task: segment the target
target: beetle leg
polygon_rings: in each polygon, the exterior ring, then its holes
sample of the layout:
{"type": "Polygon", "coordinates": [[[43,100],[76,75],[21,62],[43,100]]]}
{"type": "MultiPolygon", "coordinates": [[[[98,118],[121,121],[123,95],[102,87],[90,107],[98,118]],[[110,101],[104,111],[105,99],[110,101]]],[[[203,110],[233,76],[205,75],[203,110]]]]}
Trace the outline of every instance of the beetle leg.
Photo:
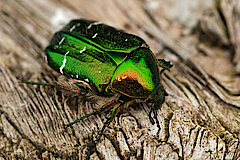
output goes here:
{"type": "Polygon", "coordinates": [[[168,61],[166,61],[163,59],[157,59],[157,63],[159,66],[163,68],[160,73],[162,73],[165,69],[170,70],[170,69],[173,65],[168,61]]]}
{"type": "Polygon", "coordinates": [[[157,112],[156,108],[152,107],[151,108],[151,109],[149,113],[149,117],[150,121],[152,124],[153,126],[155,123],[155,122],[153,118],[154,117],[156,120],[157,118],[157,112]],[[151,113],[153,113],[153,117],[151,114],[151,113]]]}
{"type": "Polygon", "coordinates": [[[155,123],[155,122],[151,114],[153,111],[154,113],[154,107],[151,107],[151,109],[148,116],[149,116],[149,119],[153,126],[155,123]]]}
{"type": "Polygon", "coordinates": [[[79,87],[79,88],[83,89],[87,90],[85,89],[91,90],[91,89],[90,85],[84,82],[80,82],[80,84],[78,81],[77,83],[73,83],[79,87]]]}
{"type": "Polygon", "coordinates": [[[112,106],[113,103],[114,105],[115,101],[116,100],[113,100],[104,105],[96,111],[89,114],[87,114],[79,119],[72,122],[66,125],[66,127],[68,127],[84,119],[93,115],[96,115],[102,112],[108,108],[112,106]]]}
{"type": "Polygon", "coordinates": [[[36,82],[22,81],[22,83],[24,83],[34,85],[38,85],[49,86],[58,88],[62,89],[76,93],[83,95],[87,95],[85,94],[87,93],[79,90],[77,90],[70,88],[65,87],[56,83],[48,83],[36,82]]]}
{"type": "Polygon", "coordinates": [[[117,114],[118,113],[121,106],[121,103],[117,103],[119,104],[116,104],[112,110],[110,115],[107,117],[107,121],[105,122],[103,127],[102,128],[100,133],[96,140],[96,142],[101,138],[106,127],[108,127],[108,126],[113,119],[117,114]]]}

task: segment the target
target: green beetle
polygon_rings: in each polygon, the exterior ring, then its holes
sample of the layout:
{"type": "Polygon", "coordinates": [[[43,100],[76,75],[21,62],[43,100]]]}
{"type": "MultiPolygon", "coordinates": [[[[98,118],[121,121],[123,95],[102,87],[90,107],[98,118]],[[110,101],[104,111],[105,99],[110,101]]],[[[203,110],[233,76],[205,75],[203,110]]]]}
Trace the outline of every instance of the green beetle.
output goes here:
{"type": "MultiPolygon", "coordinates": [[[[143,99],[141,100],[152,99],[152,109],[158,109],[165,100],[166,93],[160,82],[160,74],[158,65],[165,69],[169,69],[173,66],[170,63],[163,60],[157,60],[148,46],[140,37],[126,33],[104,24],[98,22],[81,19],[79,20],[73,20],[53,36],[49,46],[45,50],[49,66],[58,72],[66,76],[83,81],[87,83],[87,88],[98,95],[107,97],[119,94],[118,98],[101,107],[100,109],[66,125],[69,126],[89,116],[98,114],[106,109],[112,108],[111,112],[107,119],[97,140],[99,140],[102,135],[104,130],[109,124],[118,112],[120,107],[126,103],[130,104],[137,99],[143,99]]],[[[75,84],[81,86],[80,82],[75,84]]]]}

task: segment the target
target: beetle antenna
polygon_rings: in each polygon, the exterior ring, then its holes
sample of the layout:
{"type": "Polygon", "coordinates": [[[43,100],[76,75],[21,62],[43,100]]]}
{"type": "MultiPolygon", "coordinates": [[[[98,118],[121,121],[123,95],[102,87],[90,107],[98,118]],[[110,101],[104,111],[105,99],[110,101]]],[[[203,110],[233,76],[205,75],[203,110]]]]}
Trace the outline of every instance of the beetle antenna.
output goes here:
{"type": "Polygon", "coordinates": [[[161,67],[162,67],[164,72],[165,69],[170,70],[171,67],[173,66],[170,62],[163,59],[155,59],[157,60],[157,64],[161,67]]]}

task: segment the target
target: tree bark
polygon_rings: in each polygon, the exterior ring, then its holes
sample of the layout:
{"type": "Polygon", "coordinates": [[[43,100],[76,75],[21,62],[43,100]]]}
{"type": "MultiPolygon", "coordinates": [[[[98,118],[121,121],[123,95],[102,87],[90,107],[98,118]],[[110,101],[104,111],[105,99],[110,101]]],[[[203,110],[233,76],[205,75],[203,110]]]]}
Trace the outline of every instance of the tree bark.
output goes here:
{"type": "Polygon", "coordinates": [[[35,0],[0,0],[0,131],[0,159],[105,159],[240,159],[240,75],[240,2],[236,0],[197,0],[193,1],[187,0],[180,1],[176,0],[73,0],[66,1],[50,0],[39,1],[35,0]],[[21,80],[52,83],[57,82],[70,87],[74,87],[71,80],[59,75],[46,64],[44,59],[45,55],[44,50],[54,33],[71,20],[81,18],[99,21],[130,33],[138,35],[144,39],[158,58],[163,58],[170,61],[175,66],[169,71],[165,71],[161,76],[163,85],[169,95],[166,97],[166,101],[157,112],[157,116],[153,117],[156,123],[152,124],[149,119],[150,108],[148,103],[138,103],[122,109],[107,129],[99,142],[95,143],[94,140],[98,135],[108,114],[104,113],[84,120],[66,129],[64,125],[94,110],[108,101],[110,99],[91,94],[91,96],[83,96],[55,88],[23,84],[21,80]]]}

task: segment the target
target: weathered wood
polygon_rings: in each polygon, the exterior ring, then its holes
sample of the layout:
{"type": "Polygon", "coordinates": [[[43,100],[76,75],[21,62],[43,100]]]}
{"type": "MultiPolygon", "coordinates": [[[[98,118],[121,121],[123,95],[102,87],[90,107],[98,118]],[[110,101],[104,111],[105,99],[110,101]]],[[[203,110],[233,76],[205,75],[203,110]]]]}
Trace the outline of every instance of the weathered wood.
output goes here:
{"type": "Polygon", "coordinates": [[[0,122],[0,159],[43,159],[64,159],[69,158],[74,159],[240,159],[240,85],[239,66],[240,62],[239,9],[240,3],[236,0],[225,0],[219,1],[205,0],[203,4],[201,0],[186,0],[182,1],[172,0],[73,0],[66,1],[48,0],[41,1],[32,0],[1,0],[0,5],[0,122]],[[96,20],[137,35],[143,38],[149,45],[158,58],[164,58],[171,61],[174,65],[170,72],[166,71],[162,76],[162,82],[169,95],[154,119],[156,124],[151,124],[148,115],[150,108],[147,103],[140,103],[123,109],[106,130],[104,135],[97,144],[93,142],[106,119],[106,113],[91,117],[65,130],[64,125],[82,116],[110,100],[93,94],[86,97],[54,88],[21,84],[20,80],[43,82],[58,82],[71,87],[72,82],[55,72],[44,63],[44,50],[53,34],[65,24],[73,18],[82,18],[96,20]]]}
{"type": "Polygon", "coordinates": [[[237,68],[235,68],[238,73],[240,72],[240,50],[239,46],[240,42],[240,2],[237,0],[221,0],[223,1],[219,1],[219,7],[220,9],[226,24],[227,29],[226,30],[227,32],[232,45],[233,49],[232,51],[234,55],[233,62],[235,63],[236,67],[237,68]]]}

